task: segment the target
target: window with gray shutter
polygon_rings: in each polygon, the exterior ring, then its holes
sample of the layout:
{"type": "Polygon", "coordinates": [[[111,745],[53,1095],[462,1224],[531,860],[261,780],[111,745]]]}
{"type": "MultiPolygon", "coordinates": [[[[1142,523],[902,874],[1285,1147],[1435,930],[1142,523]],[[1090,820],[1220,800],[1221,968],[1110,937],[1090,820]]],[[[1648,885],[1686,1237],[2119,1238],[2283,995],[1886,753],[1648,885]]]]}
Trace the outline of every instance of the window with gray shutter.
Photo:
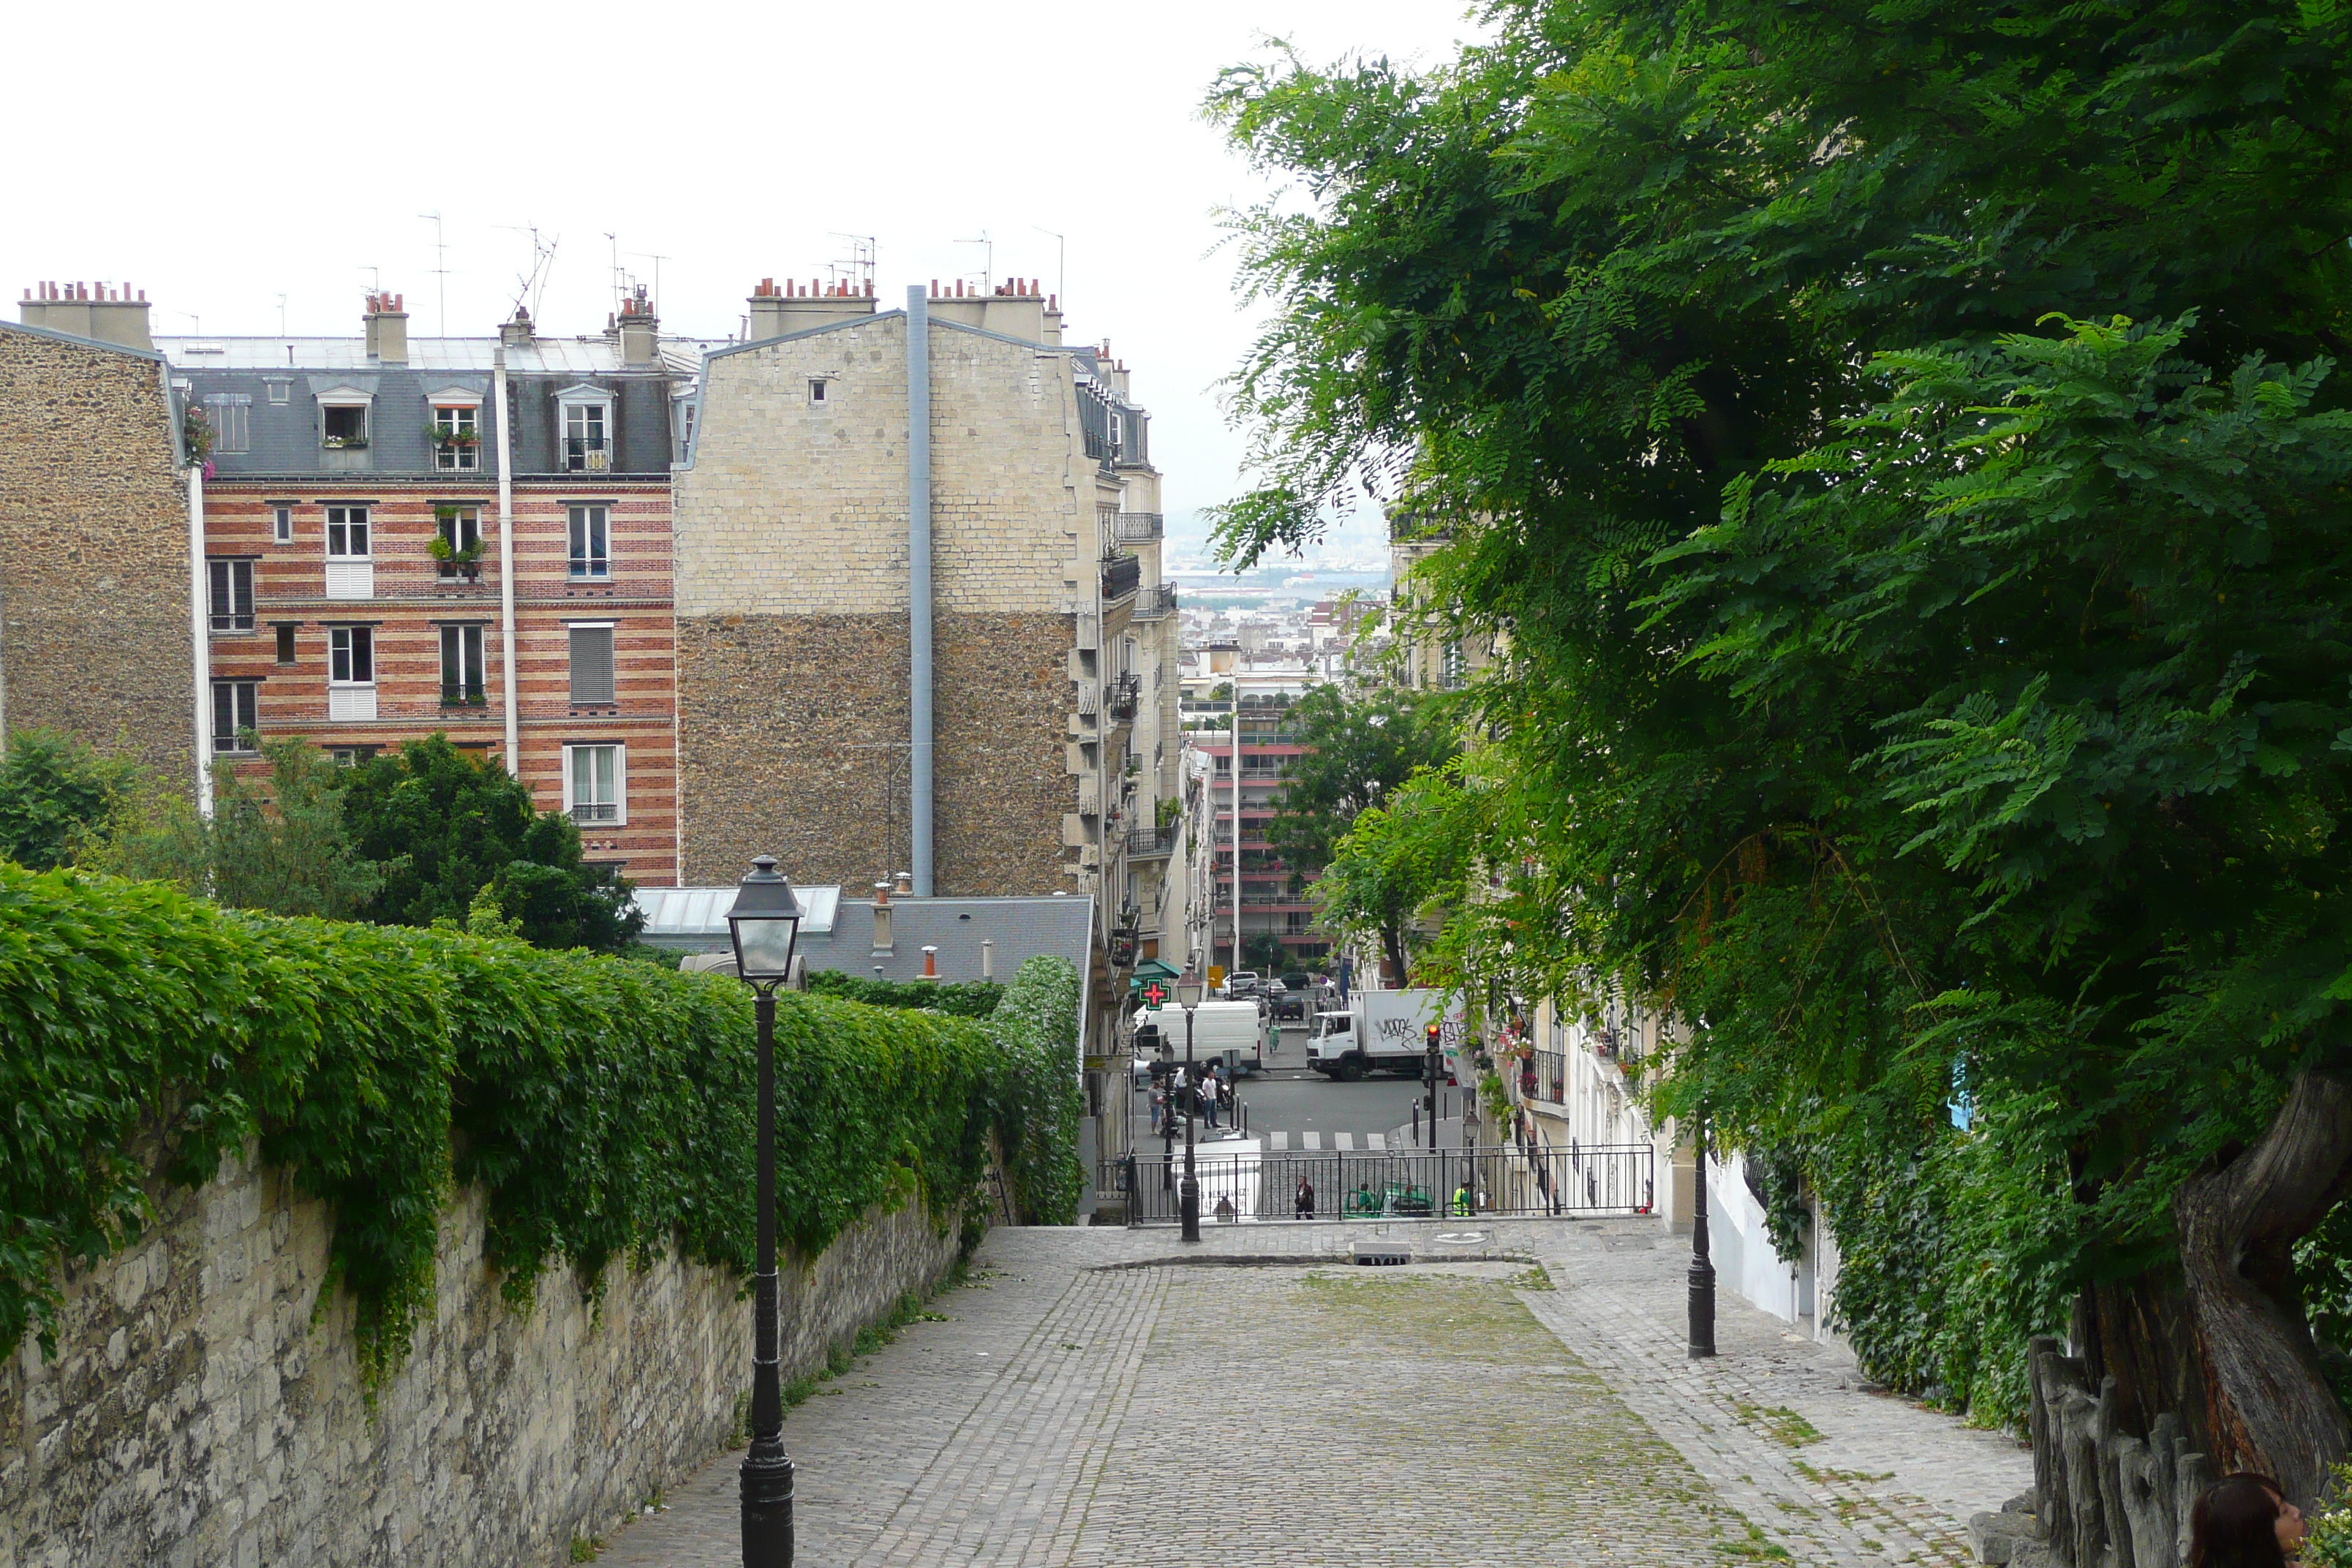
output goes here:
{"type": "Polygon", "coordinates": [[[609,626],[575,626],[571,628],[571,702],[574,705],[609,705],[614,703],[614,629],[609,626]]]}

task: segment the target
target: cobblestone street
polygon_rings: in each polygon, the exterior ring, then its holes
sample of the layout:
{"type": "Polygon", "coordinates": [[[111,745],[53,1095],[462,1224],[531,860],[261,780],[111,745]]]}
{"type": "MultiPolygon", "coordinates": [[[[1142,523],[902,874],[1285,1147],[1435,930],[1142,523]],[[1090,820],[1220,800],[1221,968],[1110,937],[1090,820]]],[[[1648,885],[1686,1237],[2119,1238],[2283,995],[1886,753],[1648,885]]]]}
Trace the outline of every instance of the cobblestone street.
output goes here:
{"type": "MultiPolygon", "coordinates": [[[[799,1467],[799,1561],[816,1568],[896,1564],[1629,1564],[1966,1563],[1965,1521],[2029,1486],[2031,1459],[2021,1445],[1867,1388],[1843,1352],[1802,1339],[1727,1293],[1720,1301],[1719,1359],[1693,1366],[1682,1352],[1684,1242],[1647,1221],[1528,1222],[1444,1229],[1428,1224],[1223,1227],[1187,1253],[1171,1231],[1010,1228],[989,1235],[968,1285],[932,1304],[946,1321],[919,1321],[791,1412],[784,1437],[799,1467]],[[1344,1260],[1351,1241],[1402,1239],[1417,1258],[1408,1268],[1356,1268],[1344,1260]]],[[[685,1568],[740,1563],[734,1455],[723,1456],[610,1542],[600,1562],[685,1568]]]]}

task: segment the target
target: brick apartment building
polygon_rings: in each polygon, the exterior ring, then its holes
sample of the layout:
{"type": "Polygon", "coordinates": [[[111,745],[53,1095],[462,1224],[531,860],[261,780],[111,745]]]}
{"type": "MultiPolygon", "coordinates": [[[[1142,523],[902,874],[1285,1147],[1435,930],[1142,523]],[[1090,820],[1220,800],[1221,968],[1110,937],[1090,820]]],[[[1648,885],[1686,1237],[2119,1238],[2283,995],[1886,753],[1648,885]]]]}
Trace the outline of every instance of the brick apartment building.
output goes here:
{"type": "Polygon", "coordinates": [[[495,337],[412,339],[399,295],[370,296],[358,336],[344,338],[168,338],[159,342],[182,396],[202,411],[211,437],[210,476],[197,489],[205,544],[211,748],[215,755],[245,755],[253,736],[299,735],[351,758],[436,731],[511,763],[543,808],[562,807],[578,822],[589,858],[647,886],[676,882],[678,838],[668,476],[704,344],[662,339],[649,301],[631,298],[604,335],[542,338],[523,310],[495,337]]]}
{"type": "MultiPolygon", "coordinates": [[[[1019,280],[987,290],[915,290],[906,310],[878,310],[870,287],[764,282],[751,299],[750,340],[708,357],[694,437],[676,487],[680,762],[688,882],[731,879],[754,852],[774,851],[799,879],[862,889],[905,868],[926,868],[917,829],[914,707],[927,689],[932,707],[931,888],[936,895],[1097,893],[1105,950],[1126,963],[1159,950],[1171,835],[1160,832],[1158,802],[1177,797],[1175,595],[1161,580],[1160,476],[1148,458],[1148,415],[1130,401],[1125,368],[1098,348],[1064,345],[1056,303],[1019,280]],[[914,530],[928,529],[929,613],[917,610],[914,530]],[[918,661],[910,638],[919,618],[932,633],[929,659],[918,661]],[[910,505],[919,462],[929,469],[922,509],[910,505]],[[929,419],[912,430],[914,389],[929,399],[929,419]]],[[[1181,942],[1181,888],[1171,919],[1181,942]]]]}

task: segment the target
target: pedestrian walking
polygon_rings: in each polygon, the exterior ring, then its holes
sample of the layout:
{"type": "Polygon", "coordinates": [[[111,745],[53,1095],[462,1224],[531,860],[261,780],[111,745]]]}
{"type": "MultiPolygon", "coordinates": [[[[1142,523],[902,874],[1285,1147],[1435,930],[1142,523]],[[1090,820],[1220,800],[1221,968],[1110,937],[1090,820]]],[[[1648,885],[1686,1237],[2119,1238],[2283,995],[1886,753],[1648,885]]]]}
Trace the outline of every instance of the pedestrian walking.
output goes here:
{"type": "Polygon", "coordinates": [[[2299,1510],[2285,1498],[2277,1482],[2266,1476],[2241,1472],[2223,1479],[2199,1497],[2192,1510],[2189,1568],[2287,1568],[2298,1561],[2306,1528],[2299,1510]]]}
{"type": "Polygon", "coordinates": [[[1315,1190],[1304,1173],[1298,1175],[1294,1201],[1294,1215],[1299,1219],[1312,1219],[1315,1212],[1315,1190]]]}

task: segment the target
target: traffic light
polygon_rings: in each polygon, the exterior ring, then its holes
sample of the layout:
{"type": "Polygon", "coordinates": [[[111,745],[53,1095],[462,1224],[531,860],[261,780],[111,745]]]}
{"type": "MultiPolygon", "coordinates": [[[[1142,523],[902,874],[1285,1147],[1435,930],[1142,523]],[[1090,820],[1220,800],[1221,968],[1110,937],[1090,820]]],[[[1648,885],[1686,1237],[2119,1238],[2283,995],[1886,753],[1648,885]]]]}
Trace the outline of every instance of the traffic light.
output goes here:
{"type": "Polygon", "coordinates": [[[1437,1050],[1440,1045],[1441,1028],[1439,1024],[1433,1022],[1426,1026],[1425,1033],[1426,1048],[1432,1051],[1437,1050]]]}

